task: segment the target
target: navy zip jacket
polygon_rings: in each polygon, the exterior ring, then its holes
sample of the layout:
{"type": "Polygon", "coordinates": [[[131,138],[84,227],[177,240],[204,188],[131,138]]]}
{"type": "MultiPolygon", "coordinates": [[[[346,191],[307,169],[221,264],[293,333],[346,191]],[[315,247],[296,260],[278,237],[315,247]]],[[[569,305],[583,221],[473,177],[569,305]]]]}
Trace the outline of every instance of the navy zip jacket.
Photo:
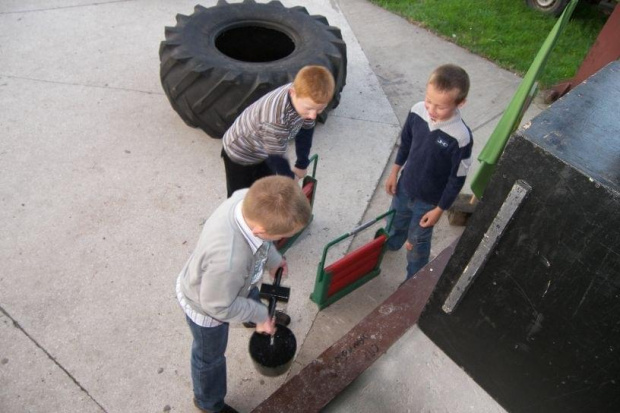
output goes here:
{"type": "Polygon", "coordinates": [[[412,107],[401,133],[401,144],[394,163],[403,167],[400,179],[411,199],[417,198],[446,210],[451,206],[464,184],[467,173],[471,164],[473,138],[470,130],[461,118],[460,111],[456,110],[454,116],[448,120],[436,123],[432,123],[422,101],[412,107]]]}

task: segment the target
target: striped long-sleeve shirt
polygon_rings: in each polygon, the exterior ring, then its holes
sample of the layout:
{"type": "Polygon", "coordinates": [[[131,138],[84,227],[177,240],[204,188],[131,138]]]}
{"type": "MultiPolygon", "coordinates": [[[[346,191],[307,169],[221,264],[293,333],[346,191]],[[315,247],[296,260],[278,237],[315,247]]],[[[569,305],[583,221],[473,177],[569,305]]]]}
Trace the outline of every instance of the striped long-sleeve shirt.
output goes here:
{"type": "MultiPolygon", "coordinates": [[[[243,165],[253,165],[267,160],[272,157],[285,158],[289,140],[296,137],[301,128],[309,129],[314,127],[315,121],[303,119],[296,111],[291,102],[289,92],[293,83],[289,83],[274,90],[261,98],[243,111],[223,136],[223,146],[226,153],[233,162],[243,165]]],[[[308,157],[312,141],[312,133],[302,134],[304,139],[296,139],[298,161],[296,165],[301,168],[305,168],[307,164],[303,165],[304,161],[308,157]]]]}

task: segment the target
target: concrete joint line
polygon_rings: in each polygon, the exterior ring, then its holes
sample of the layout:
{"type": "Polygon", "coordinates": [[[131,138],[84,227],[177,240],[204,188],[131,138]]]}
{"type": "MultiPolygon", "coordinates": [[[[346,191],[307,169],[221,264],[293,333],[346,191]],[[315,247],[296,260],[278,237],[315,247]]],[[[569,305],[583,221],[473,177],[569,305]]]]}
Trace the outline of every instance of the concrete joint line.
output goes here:
{"type": "Polygon", "coordinates": [[[115,90],[130,92],[134,92],[146,94],[151,95],[164,95],[164,93],[160,92],[144,91],[142,90],[113,87],[105,85],[104,86],[98,85],[92,85],[75,83],[55,81],[43,79],[32,78],[0,74],[0,78],[4,77],[7,78],[39,82],[55,84],[70,86],[74,86],[115,90]]]}
{"type": "Polygon", "coordinates": [[[503,115],[504,111],[502,111],[493,116],[489,119],[481,124],[476,126],[477,127],[472,128],[472,133],[480,129],[488,124],[492,122],[503,115]]]}
{"type": "Polygon", "coordinates": [[[66,369],[44,348],[21,326],[17,320],[15,320],[0,304],[0,312],[12,321],[13,326],[18,329],[38,348],[59,368],[78,386],[80,390],[84,392],[104,413],[107,413],[107,410],[84,388],[70,372],[66,369]]]}
{"type": "Polygon", "coordinates": [[[346,119],[371,123],[387,125],[392,126],[400,127],[400,125],[398,122],[394,123],[368,119],[352,117],[348,116],[343,116],[335,114],[330,114],[330,116],[332,116],[336,118],[346,119]]]}
{"type": "Polygon", "coordinates": [[[35,12],[50,11],[64,9],[84,7],[96,6],[108,4],[125,2],[136,1],[134,0],[113,0],[107,1],[98,2],[87,4],[64,6],[50,8],[38,9],[26,10],[18,11],[0,12],[0,14],[13,14],[26,13],[35,12]]]}

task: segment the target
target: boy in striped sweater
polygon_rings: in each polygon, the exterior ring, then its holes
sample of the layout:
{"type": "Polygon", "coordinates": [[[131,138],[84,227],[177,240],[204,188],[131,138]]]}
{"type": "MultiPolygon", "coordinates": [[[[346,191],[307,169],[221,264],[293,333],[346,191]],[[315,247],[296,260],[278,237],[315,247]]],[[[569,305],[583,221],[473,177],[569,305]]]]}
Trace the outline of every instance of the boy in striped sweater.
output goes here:
{"type": "Polygon", "coordinates": [[[223,145],[222,156],[225,167],[228,198],[236,190],[249,187],[259,178],[271,175],[286,175],[291,177],[304,178],[309,161],[309,156],[316,117],[324,110],[333,97],[335,84],[331,71],[321,66],[305,66],[297,74],[293,82],[282,86],[270,92],[245,109],[223,136],[223,145]],[[295,138],[297,161],[292,169],[286,155],[289,140],[295,138]]]}

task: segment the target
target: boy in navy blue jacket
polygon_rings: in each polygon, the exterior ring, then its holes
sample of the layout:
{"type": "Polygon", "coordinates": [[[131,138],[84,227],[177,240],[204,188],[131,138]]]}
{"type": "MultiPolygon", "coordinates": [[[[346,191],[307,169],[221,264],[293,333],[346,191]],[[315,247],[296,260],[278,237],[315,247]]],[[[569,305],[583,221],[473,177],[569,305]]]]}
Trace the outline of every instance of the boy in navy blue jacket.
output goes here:
{"type": "Polygon", "coordinates": [[[391,208],[396,210],[387,246],[391,250],[397,250],[405,244],[408,262],[406,279],[410,278],[429,262],[433,226],[437,223],[443,212],[451,206],[463,186],[470,165],[473,142],[471,131],[461,118],[459,108],[464,105],[469,89],[469,78],[465,70],[456,65],[446,64],[435,69],[431,75],[427,84],[425,100],[414,105],[409,114],[401,133],[401,144],[391,171],[385,185],[387,193],[393,196],[391,208]]]}

